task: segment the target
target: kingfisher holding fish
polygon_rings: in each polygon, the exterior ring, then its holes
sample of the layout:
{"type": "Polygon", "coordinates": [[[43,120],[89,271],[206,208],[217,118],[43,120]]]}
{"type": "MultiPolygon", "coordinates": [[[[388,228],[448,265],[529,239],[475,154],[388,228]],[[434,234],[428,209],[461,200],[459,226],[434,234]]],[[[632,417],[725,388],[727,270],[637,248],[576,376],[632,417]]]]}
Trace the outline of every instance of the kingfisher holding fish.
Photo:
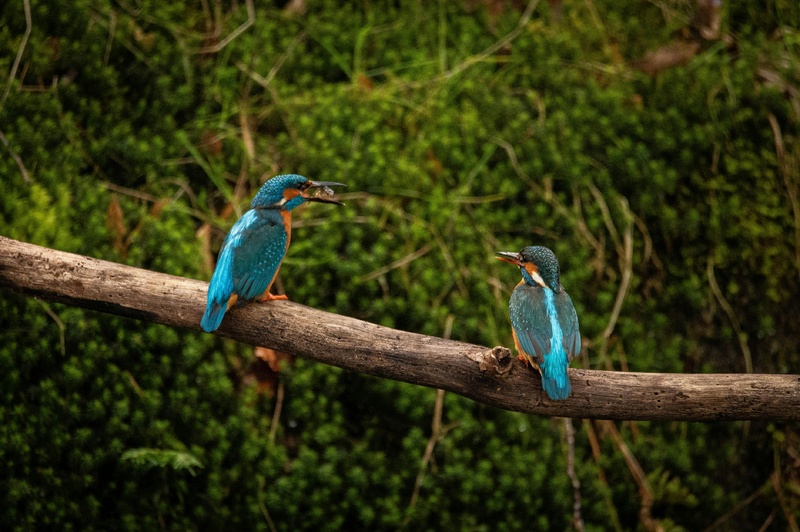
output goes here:
{"type": "Polygon", "coordinates": [[[235,223],[225,239],[208,290],[206,311],[201,320],[201,327],[210,333],[219,327],[227,310],[236,304],[256,300],[260,301],[287,300],[286,295],[271,295],[270,290],[290,243],[291,235],[291,210],[306,202],[342,204],[333,198],[334,194],[330,186],[346,186],[340,183],[310,180],[298,174],[278,175],[264,183],[252,201],[249,210],[235,223]]]}

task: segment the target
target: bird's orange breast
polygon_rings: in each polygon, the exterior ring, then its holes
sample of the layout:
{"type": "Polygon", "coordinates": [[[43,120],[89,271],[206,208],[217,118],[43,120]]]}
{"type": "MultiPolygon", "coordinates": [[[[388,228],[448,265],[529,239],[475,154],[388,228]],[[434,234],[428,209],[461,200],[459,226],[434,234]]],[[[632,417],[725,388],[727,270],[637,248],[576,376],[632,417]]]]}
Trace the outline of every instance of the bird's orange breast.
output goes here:
{"type": "MultiPolygon", "coordinates": [[[[288,250],[291,238],[291,211],[285,210],[281,210],[280,213],[283,219],[283,223],[285,228],[287,238],[286,239],[286,249],[288,250]]],[[[298,191],[295,195],[299,194],[298,191]]]]}

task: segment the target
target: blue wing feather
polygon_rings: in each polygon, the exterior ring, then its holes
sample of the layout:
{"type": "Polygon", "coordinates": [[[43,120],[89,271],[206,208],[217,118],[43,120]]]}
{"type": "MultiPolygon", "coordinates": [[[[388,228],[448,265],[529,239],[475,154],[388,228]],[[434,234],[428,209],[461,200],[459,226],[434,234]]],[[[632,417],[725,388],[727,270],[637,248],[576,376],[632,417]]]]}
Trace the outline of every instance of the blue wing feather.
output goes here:
{"type": "Polygon", "coordinates": [[[271,285],[286,252],[288,236],[283,219],[278,211],[272,210],[258,209],[250,212],[255,212],[254,219],[239,239],[242,243],[237,246],[237,259],[234,263],[233,271],[234,291],[242,300],[250,300],[261,296],[271,285]]]}
{"type": "Polygon", "coordinates": [[[544,355],[550,351],[551,330],[544,303],[544,288],[536,287],[525,284],[519,284],[512,294],[510,302],[510,315],[512,324],[521,348],[539,364],[544,363],[544,355]]]}
{"type": "Polygon", "coordinates": [[[267,291],[275,277],[286,251],[288,234],[279,211],[263,209],[253,209],[248,211],[236,222],[224,241],[213,276],[209,285],[206,311],[201,321],[201,325],[205,331],[210,332],[218,328],[227,310],[228,301],[234,293],[242,301],[255,299],[267,291]]]}
{"type": "Polygon", "coordinates": [[[555,295],[554,301],[558,314],[559,322],[562,330],[563,340],[563,347],[570,361],[581,352],[581,338],[578,319],[576,311],[570,297],[562,287],[559,293],[555,295]]]}

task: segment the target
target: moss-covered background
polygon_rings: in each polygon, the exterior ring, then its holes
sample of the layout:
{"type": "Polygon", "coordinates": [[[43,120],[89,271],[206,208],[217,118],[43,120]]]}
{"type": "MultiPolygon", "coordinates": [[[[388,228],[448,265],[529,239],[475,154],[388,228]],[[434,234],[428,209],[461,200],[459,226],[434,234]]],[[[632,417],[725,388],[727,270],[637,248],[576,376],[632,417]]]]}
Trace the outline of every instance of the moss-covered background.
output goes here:
{"type": "MultiPolygon", "coordinates": [[[[265,178],[288,171],[348,184],[345,209],[316,205],[298,210],[292,244],[279,283],[293,301],[394,327],[487,345],[512,345],[506,302],[519,273],[493,259],[493,253],[536,243],[551,247],[562,261],[563,281],[577,307],[587,350],[572,366],[639,371],[800,373],[799,165],[800,9],[795,1],[724,2],[718,12],[705,1],[542,1],[527,19],[525,3],[494,0],[258,3],[250,26],[246,3],[73,0],[32,0],[29,40],[23,0],[9,0],[0,6],[0,234],[41,245],[183,276],[208,279],[223,236],[265,178]]],[[[446,393],[440,438],[422,476],[419,467],[431,432],[436,391],[359,375],[199,334],[43,302],[0,292],[0,529],[314,530],[361,529],[559,530],[573,528],[573,487],[567,473],[567,433],[563,421],[504,412],[446,393]]],[[[573,420],[582,519],[589,530],[792,528],[800,511],[800,429],[796,423],[604,423],[573,420]],[[637,477],[622,451],[627,448],[645,474],[637,477]]]]}

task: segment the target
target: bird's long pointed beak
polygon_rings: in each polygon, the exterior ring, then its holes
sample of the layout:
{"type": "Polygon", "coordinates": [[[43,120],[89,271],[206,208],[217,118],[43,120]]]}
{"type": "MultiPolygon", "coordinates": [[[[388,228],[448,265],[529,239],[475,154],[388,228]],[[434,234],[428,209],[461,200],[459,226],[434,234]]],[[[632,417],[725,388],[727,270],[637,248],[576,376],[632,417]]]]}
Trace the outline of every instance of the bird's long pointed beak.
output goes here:
{"type": "Polygon", "coordinates": [[[328,187],[335,186],[346,186],[346,185],[338,182],[316,181],[310,181],[309,188],[310,194],[304,193],[303,195],[307,201],[342,205],[344,204],[333,198],[334,192],[328,187]]]}
{"type": "Polygon", "coordinates": [[[496,252],[496,258],[500,260],[517,266],[521,266],[523,261],[519,253],[515,252],[496,252]]]}

